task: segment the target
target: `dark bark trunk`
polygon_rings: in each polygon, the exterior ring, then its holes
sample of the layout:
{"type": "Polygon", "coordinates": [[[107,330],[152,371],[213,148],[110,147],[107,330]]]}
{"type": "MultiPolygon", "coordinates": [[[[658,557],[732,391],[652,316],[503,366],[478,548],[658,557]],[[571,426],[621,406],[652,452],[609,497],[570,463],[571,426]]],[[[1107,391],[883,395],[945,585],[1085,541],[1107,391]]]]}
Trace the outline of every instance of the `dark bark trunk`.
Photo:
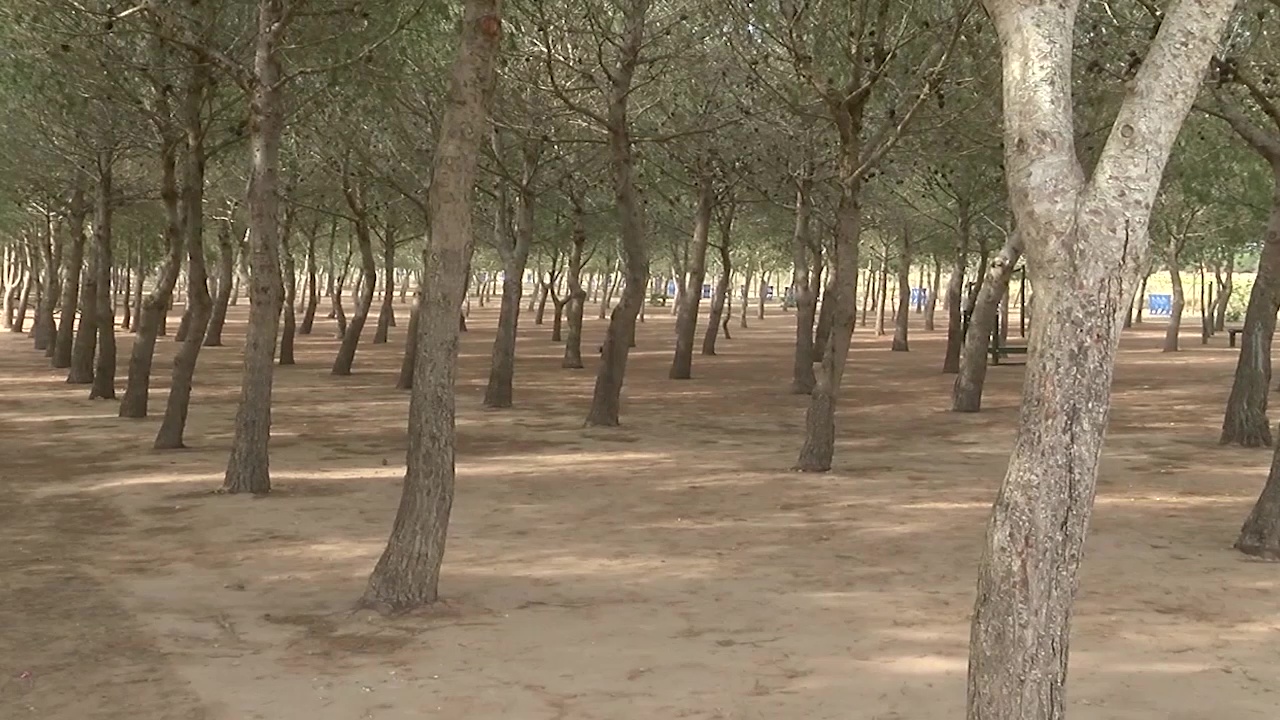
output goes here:
{"type": "Polygon", "coordinates": [[[95,309],[98,315],[96,326],[97,334],[96,361],[89,399],[116,399],[116,393],[114,385],[117,364],[115,334],[115,318],[112,291],[112,279],[113,167],[114,159],[108,152],[101,152],[98,159],[99,180],[95,203],[94,217],[95,265],[97,272],[97,300],[95,309]]]}
{"type": "MultiPolygon", "coordinates": [[[[307,299],[302,321],[298,329],[298,335],[311,335],[320,297],[317,273],[317,265],[315,253],[316,235],[313,233],[308,236],[306,263],[307,281],[307,299]]],[[[331,244],[336,231],[336,217],[331,232],[331,244]]]]}
{"type": "Polygon", "coordinates": [[[714,356],[716,352],[716,343],[718,334],[724,325],[726,302],[730,294],[732,271],[730,251],[731,233],[735,207],[731,204],[726,207],[720,222],[720,243],[718,247],[721,261],[721,273],[713,294],[708,324],[704,335],[701,354],[705,356],[714,356]]]}
{"type": "Polygon", "coordinates": [[[889,266],[888,251],[885,247],[878,274],[875,335],[880,337],[886,334],[886,318],[889,266]]]}
{"type": "Polygon", "coordinates": [[[151,375],[161,316],[165,313],[181,270],[184,251],[183,230],[177,174],[178,148],[181,141],[177,136],[164,138],[160,152],[161,178],[160,195],[166,218],[164,237],[167,251],[165,261],[153,291],[139,307],[136,337],[130,357],[126,387],[118,413],[121,418],[142,418],[147,416],[151,375]]]}
{"type": "MultiPolygon", "coordinates": [[[[669,371],[669,379],[690,379],[692,375],[692,360],[699,310],[706,273],[707,253],[712,215],[715,208],[715,189],[709,173],[699,180],[695,213],[690,262],[687,273],[680,281],[683,285],[678,303],[674,356],[669,371]]],[[[709,326],[714,337],[715,331],[713,321],[709,326]]]]}
{"type": "Polygon", "coordinates": [[[84,266],[85,224],[87,209],[83,188],[78,180],[72,195],[68,220],[71,242],[69,250],[66,254],[63,270],[62,294],[59,324],[54,341],[54,352],[52,362],[54,368],[70,368],[73,363],[73,348],[75,341],[75,320],[81,296],[82,279],[86,273],[84,266]]]}
{"type": "Polygon", "coordinates": [[[373,250],[371,229],[363,197],[363,188],[347,187],[345,193],[356,219],[354,225],[360,257],[361,269],[359,292],[352,317],[342,336],[342,341],[330,373],[337,376],[346,376],[351,374],[361,335],[371,310],[377,282],[377,265],[373,250]]]}
{"type": "Polygon", "coordinates": [[[829,340],[834,319],[834,300],[836,294],[832,286],[834,275],[828,272],[828,278],[822,289],[821,302],[821,308],[818,313],[816,326],[814,333],[811,362],[816,363],[820,362],[825,354],[827,344],[829,340]]]}
{"type": "Polygon", "coordinates": [[[1225,273],[1215,267],[1215,278],[1217,283],[1218,293],[1214,310],[1213,328],[1217,331],[1225,331],[1226,318],[1230,300],[1234,290],[1233,276],[1235,259],[1233,255],[1228,255],[1225,264],[1225,273]]]}
{"type": "Polygon", "coordinates": [[[411,311],[408,330],[400,373],[397,380],[396,388],[402,390],[408,390],[412,388],[417,354],[418,330],[422,297],[421,288],[415,295],[414,305],[411,311]]]}
{"type": "Polygon", "coordinates": [[[539,278],[538,293],[535,315],[535,325],[540,326],[544,324],[545,318],[545,312],[551,289],[551,283],[543,283],[539,278]]]}
{"type": "Polygon", "coordinates": [[[280,62],[277,47],[286,28],[282,4],[276,0],[259,0],[258,26],[250,114],[251,173],[248,196],[252,272],[249,291],[250,306],[244,350],[242,384],[231,451],[222,489],[226,493],[249,492],[262,495],[270,490],[268,449],[271,419],[271,401],[275,353],[283,291],[279,263],[279,218],[278,195],[279,150],[284,121],[280,62]]]}
{"type": "Polygon", "coordinates": [[[285,211],[280,230],[280,253],[285,296],[282,305],[281,332],[278,364],[283,366],[296,364],[295,353],[297,282],[296,267],[291,251],[290,240],[293,224],[293,211],[285,211]]]}
{"type": "Polygon", "coordinates": [[[573,245],[569,259],[567,279],[568,290],[567,305],[567,329],[562,367],[570,369],[579,369],[584,367],[581,352],[583,322],[587,293],[581,283],[584,250],[586,241],[585,225],[583,219],[584,212],[578,199],[573,197],[574,207],[572,238],[573,245]]]}
{"type": "Polygon", "coordinates": [[[1271,345],[1276,326],[1276,315],[1280,307],[1280,169],[1278,167],[1272,201],[1272,206],[1255,280],[1244,320],[1240,352],[1231,391],[1226,408],[1220,439],[1220,444],[1238,444],[1246,447],[1271,446],[1272,440],[1267,413],[1271,374],[1271,345]]]}
{"type": "Polygon", "coordinates": [[[938,295],[938,291],[941,286],[941,262],[935,257],[933,260],[933,270],[931,282],[928,289],[928,296],[925,302],[925,311],[924,324],[925,330],[931,332],[935,330],[936,326],[936,311],[938,295]]]}
{"type": "Polygon", "coordinates": [[[897,274],[898,284],[898,306],[895,321],[895,330],[891,350],[903,352],[909,351],[908,333],[909,329],[909,318],[911,310],[911,286],[910,277],[911,253],[911,241],[909,230],[904,229],[902,250],[898,260],[897,274]]]}
{"type": "Polygon", "coordinates": [[[1008,237],[1003,247],[987,270],[987,276],[976,302],[964,343],[959,370],[953,388],[953,401],[952,410],[956,412],[980,412],[987,369],[988,350],[998,307],[1003,299],[1008,297],[1008,284],[1022,252],[1022,237],[1015,233],[1008,237]]]}
{"type": "Polygon", "coordinates": [[[395,325],[393,304],[395,289],[395,243],[392,236],[393,229],[388,223],[387,232],[383,247],[384,281],[383,296],[376,329],[372,344],[384,344],[388,341],[389,329],[395,325]]]}
{"type": "Polygon", "coordinates": [[[420,340],[409,414],[407,468],[399,507],[388,544],[373,571],[360,604],[391,612],[401,612],[435,602],[454,490],[456,442],[454,389],[459,339],[457,319],[465,293],[466,269],[472,252],[471,215],[479,142],[488,119],[486,108],[490,98],[500,24],[497,14],[500,0],[467,0],[463,25],[463,41],[454,70],[436,154],[436,166],[430,191],[432,262],[427,264],[419,329],[420,340]]]}
{"type": "Polygon", "coordinates": [[[814,325],[817,312],[817,297],[816,288],[819,278],[813,276],[812,270],[817,258],[811,263],[811,200],[812,176],[806,163],[797,184],[795,223],[791,245],[793,270],[792,289],[796,310],[796,323],[791,388],[791,394],[810,394],[815,384],[814,365],[814,325]]]}
{"type": "Polygon", "coordinates": [[[1179,334],[1183,312],[1185,307],[1185,295],[1181,276],[1180,247],[1180,239],[1175,236],[1170,238],[1168,249],[1168,267],[1171,283],[1171,312],[1162,347],[1163,352],[1179,352],[1179,334]]]}
{"type": "Polygon", "coordinates": [[[33,338],[35,350],[44,351],[51,349],[56,329],[54,317],[54,311],[59,292],[58,283],[60,238],[51,214],[46,214],[44,225],[44,234],[39,246],[41,273],[41,291],[39,301],[37,305],[33,338]]]}
{"type": "Polygon", "coordinates": [[[1243,526],[1234,547],[1245,554],[1272,561],[1280,561],[1280,446],[1274,453],[1265,486],[1243,526]]]}
{"type": "MultiPolygon", "coordinates": [[[[217,290],[213,302],[212,314],[204,340],[205,347],[214,347],[223,345],[222,336],[229,307],[232,298],[235,272],[235,249],[232,241],[230,221],[223,221],[218,224],[217,236],[219,249],[219,258],[217,290]]],[[[180,329],[177,339],[182,342],[184,334],[180,329]]],[[[184,316],[184,320],[190,320],[184,316]]]]}
{"type": "Polygon", "coordinates": [[[501,303],[497,329],[491,352],[491,366],[483,401],[485,407],[493,409],[512,407],[516,344],[525,272],[534,234],[535,198],[530,183],[537,166],[538,158],[537,148],[527,139],[525,147],[524,184],[517,188],[517,209],[514,238],[510,238],[507,229],[510,225],[504,218],[509,209],[504,199],[500,199],[499,223],[497,243],[508,243],[500,246],[504,265],[501,303]]]}
{"type": "Polygon", "coordinates": [[[958,373],[964,332],[963,303],[964,279],[966,267],[969,241],[967,225],[962,224],[960,243],[953,260],[950,279],[947,286],[946,303],[948,314],[948,335],[943,367],[943,373],[953,374],[958,373]]]}

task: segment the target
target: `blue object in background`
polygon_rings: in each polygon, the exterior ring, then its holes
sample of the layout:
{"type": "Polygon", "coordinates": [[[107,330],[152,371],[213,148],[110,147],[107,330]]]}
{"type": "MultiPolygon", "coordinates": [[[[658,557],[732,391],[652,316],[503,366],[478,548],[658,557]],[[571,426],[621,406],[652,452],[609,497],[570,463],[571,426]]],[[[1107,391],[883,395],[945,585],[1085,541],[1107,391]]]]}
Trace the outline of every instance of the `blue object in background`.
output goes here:
{"type": "Polygon", "coordinates": [[[702,298],[705,299],[711,298],[712,294],[712,286],[709,284],[704,284],[702,287],[702,298]]]}
{"type": "Polygon", "coordinates": [[[775,290],[774,286],[770,285],[766,288],[765,300],[772,300],[775,295],[775,290]]]}
{"type": "Polygon", "coordinates": [[[667,296],[674,297],[676,294],[676,290],[677,286],[675,280],[673,279],[668,281],[666,292],[667,296]]]}
{"type": "Polygon", "coordinates": [[[927,288],[911,288],[910,293],[910,305],[915,306],[922,304],[926,301],[928,292],[927,288]]]}
{"type": "Polygon", "coordinates": [[[1150,294],[1148,297],[1148,313],[1152,316],[1171,316],[1172,306],[1171,294],[1150,294]]]}

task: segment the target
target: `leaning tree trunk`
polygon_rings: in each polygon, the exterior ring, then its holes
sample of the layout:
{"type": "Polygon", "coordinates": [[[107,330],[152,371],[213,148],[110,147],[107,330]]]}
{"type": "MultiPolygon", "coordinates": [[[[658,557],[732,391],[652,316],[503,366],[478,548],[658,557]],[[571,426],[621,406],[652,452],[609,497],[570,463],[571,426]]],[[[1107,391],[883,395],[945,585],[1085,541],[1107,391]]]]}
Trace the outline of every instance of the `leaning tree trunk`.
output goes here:
{"type": "Polygon", "coordinates": [[[956,412],[980,412],[987,369],[988,350],[998,309],[1003,299],[1008,298],[1008,284],[1022,252],[1022,237],[1016,232],[1009,235],[1003,247],[987,269],[987,277],[977,299],[963,346],[959,372],[953,387],[952,410],[956,412]]]}
{"type": "Polygon", "coordinates": [[[165,212],[166,223],[164,232],[167,254],[155,287],[138,309],[136,336],[131,353],[126,387],[118,413],[121,418],[142,418],[147,416],[151,375],[161,318],[166,311],[181,271],[184,251],[183,230],[177,174],[177,159],[178,137],[165,137],[160,153],[161,171],[160,195],[165,212]]]}
{"type": "Polygon", "coordinates": [[[183,448],[194,374],[213,311],[213,303],[209,290],[205,257],[203,212],[206,158],[203,140],[205,134],[202,107],[208,86],[210,68],[192,51],[190,74],[184,93],[182,117],[188,145],[183,164],[182,198],[187,265],[187,307],[184,313],[188,318],[189,332],[178,347],[173,363],[170,386],[163,419],[153,445],[156,450],[183,448]]]}
{"type": "Polygon", "coordinates": [[[116,393],[114,385],[117,365],[111,274],[112,267],[113,169],[114,158],[104,151],[98,158],[99,183],[95,204],[93,227],[95,246],[95,264],[97,275],[97,301],[94,306],[97,313],[97,356],[89,399],[115,399],[116,393]]]}
{"type": "Polygon", "coordinates": [[[1091,179],[1084,176],[1075,151],[1070,87],[1076,2],[1026,4],[1021,0],[986,0],[1000,38],[1004,73],[1005,164],[1015,225],[1025,240],[1036,300],[1019,426],[1004,482],[995,503],[980,568],[970,643],[967,718],[971,720],[1063,720],[1067,709],[1065,691],[1073,600],[1093,503],[1124,306],[1137,277],[1148,239],[1148,219],[1169,154],[1236,0],[1205,0],[1172,5],[1126,94],[1091,179]]]}
{"type": "Polygon", "coordinates": [[[52,363],[53,368],[70,368],[73,363],[73,348],[75,340],[75,323],[77,310],[82,296],[82,279],[86,274],[84,263],[86,203],[82,186],[77,182],[70,204],[68,220],[71,236],[70,247],[64,258],[61,306],[59,324],[54,340],[52,363]]]}
{"type": "Polygon", "coordinates": [[[275,45],[282,39],[284,18],[281,5],[273,0],[259,0],[258,32],[251,103],[251,170],[248,196],[251,258],[250,307],[244,350],[242,384],[231,450],[222,490],[229,493],[249,492],[259,494],[270,492],[268,447],[271,421],[271,401],[275,353],[283,291],[278,253],[279,239],[279,153],[284,121],[280,62],[275,45]]]}
{"type": "Polygon", "coordinates": [[[353,314],[342,337],[342,341],[330,373],[337,376],[350,376],[361,335],[371,310],[376,288],[377,274],[377,267],[372,245],[371,232],[363,199],[359,190],[348,189],[349,202],[356,216],[355,227],[361,262],[361,280],[353,314]]]}
{"type": "MultiPolygon", "coordinates": [[[[229,221],[219,222],[217,235],[219,250],[218,278],[216,295],[213,300],[212,314],[204,340],[205,347],[217,347],[223,344],[222,335],[232,296],[235,277],[235,253],[229,221]]],[[[184,313],[184,321],[190,323],[188,313],[184,313]]],[[[183,340],[181,331],[177,340],[183,340]]],[[[254,242],[251,236],[250,243],[254,242]]]]}
{"type": "MultiPolygon", "coordinates": [[[[698,183],[690,263],[687,272],[681,281],[685,284],[679,296],[674,355],[668,377],[677,380],[692,378],[692,357],[703,284],[705,280],[707,253],[712,215],[715,208],[715,187],[708,172],[698,183]]],[[[709,324],[711,335],[715,333],[715,322],[709,324]]],[[[713,321],[716,316],[713,303],[713,321]]]]}
{"type": "Polygon", "coordinates": [[[1172,296],[1171,303],[1171,312],[1162,347],[1163,352],[1179,352],[1179,334],[1183,312],[1185,307],[1185,295],[1181,275],[1180,248],[1181,243],[1180,238],[1175,235],[1170,237],[1168,249],[1168,270],[1170,275],[1172,296]]]}
{"type": "Polygon", "coordinates": [[[969,241],[967,223],[962,219],[961,239],[952,263],[951,275],[948,282],[945,300],[948,314],[948,329],[947,342],[943,366],[943,373],[953,374],[959,372],[959,365],[964,333],[963,300],[965,270],[966,272],[969,241]]]}
{"type": "Polygon", "coordinates": [[[418,353],[418,331],[422,298],[421,286],[415,296],[414,305],[411,311],[407,338],[400,371],[397,381],[396,388],[402,390],[408,390],[412,388],[416,361],[418,353]]]}
{"type": "Polygon", "coordinates": [[[721,274],[714,290],[708,323],[703,340],[701,355],[713,357],[716,353],[716,342],[724,320],[727,300],[729,296],[732,272],[730,249],[730,235],[734,212],[734,207],[731,203],[726,210],[720,224],[721,241],[718,247],[721,263],[721,274]]]}
{"type": "Polygon", "coordinates": [[[898,282],[898,307],[895,319],[895,330],[891,350],[904,352],[909,350],[908,336],[909,326],[909,318],[911,311],[911,286],[910,279],[911,245],[909,230],[904,230],[903,245],[901,254],[898,260],[897,276],[898,282]]]}
{"type": "Polygon", "coordinates": [[[387,547],[374,568],[361,604],[391,612],[400,612],[435,602],[454,490],[456,441],[454,389],[459,340],[458,315],[466,290],[466,273],[472,246],[471,212],[480,141],[488,120],[486,107],[492,94],[494,65],[498,47],[500,0],[467,0],[462,28],[463,42],[453,69],[453,79],[435,155],[436,165],[428,201],[431,209],[430,262],[426,264],[418,332],[420,339],[409,413],[407,467],[401,500],[387,547]]]}
{"type": "Polygon", "coordinates": [[[1264,488],[1242,528],[1234,547],[1245,554],[1273,561],[1280,561],[1280,446],[1276,447],[1264,488]]]}
{"type": "MultiPolygon", "coordinates": [[[[307,302],[298,331],[299,335],[311,335],[320,297],[317,274],[317,266],[315,254],[316,233],[312,232],[308,236],[306,263],[307,281],[307,302]]],[[[336,217],[334,228],[331,232],[331,244],[336,231],[336,217]]]]}
{"type": "MultiPolygon", "coordinates": [[[[836,296],[832,286],[834,275],[828,272],[827,280],[822,289],[821,300],[821,307],[817,314],[817,321],[814,334],[811,362],[820,362],[825,354],[827,344],[830,338],[834,317],[834,300],[836,296]]],[[[854,295],[856,308],[856,289],[854,295]]],[[[820,271],[814,275],[820,275],[820,271]]]]}
{"type": "Polygon", "coordinates": [[[394,326],[394,310],[393,305],[395,289],[394,277],[395,273],[395,249],[396,245],[393,239],[391,226],[388,222],[387,233],[383,245],[384,282],[383,295],[377,325],[373,339],[373,344],[384,344],[388,341],[389,329],[394,326]]]}
{"type": "Polygon", "coordinates": [[[805,395],[811,393],[815,384],[814,365],[814,325],[817,313],[817,299],[816,287],[819,280],[812,272],[810,239],[811,211],[810,193],[812,182],[810,174],[804,173],[797,183],[797,195],[793,236],[791,245],[793,268],[792,284],[796,313],[795,339],[793,353],[792,381],[790,389],[792,394],[805,395]]]}
{"type": "Polygon", "coordinates": [[[1277,166],[1270,215],[1260,256],[1257,273],[1244,320],[1239,356],[1232,387],[1225,411],[1220,444],[1238,444],[1246,447],[1271,446],[1272,440],[1267,413],[1271,374],[1271,345],[1276,326],[1276,315],[1280,308],[1280,166],[1277,166]]]}
{"type": "Polygon", "coordinates": [[[1225,266],[1225,273],[1220,273],[1215,267],[1215,277],[1219,291],[1214,310],[1213,328],[1217,331],[1225,331],[1226,317],[1230,301],[1234,288],[1233,278],[1235,257],[1229,254],[1225,266]]]}
{"type": "Polygon", "coordinates": [[[583,323],[587,294],[582,284],[583,255],[586,239],[582,208],[575,199],[572,235],[573,246],[569,260],[567,275],[568,292],[567,315],[567,329],[562,367],[572,369],[584,368],[581,350],[583,323]]]}
{"type": "Polygon", "coordinates": [[[82,299],[79,323],[76,330],[67,382],[71,384],[89,384],[93,382],[94,362],[98,334],[96,326],[100,315],[97,307],[99,295],[97,290],[98,280],[97,260],[98,256],[96,251],[91,253],[82,271],[81,290],[82,299]]]}
{"type": "MultiPolygon", "coordinates": [[[[491,350],[491,366],[483,401],[484,407],[494,409],[512,407],[516,345],[525,273],[534,234],[535,198],[532,190],[527,184],[517,187],[518,204],[513,242],[508,229],[510,225],[505,218],[509,216],[510,208],[504,193],[500,194],[499,218],[495,232],[503,259],[503,278],[499,317],[494,341],[491,350]]],[[[525,173],[526,178],[531,177],[536,168],[537,156],[526,152],[527,162],[525,173]]]]}

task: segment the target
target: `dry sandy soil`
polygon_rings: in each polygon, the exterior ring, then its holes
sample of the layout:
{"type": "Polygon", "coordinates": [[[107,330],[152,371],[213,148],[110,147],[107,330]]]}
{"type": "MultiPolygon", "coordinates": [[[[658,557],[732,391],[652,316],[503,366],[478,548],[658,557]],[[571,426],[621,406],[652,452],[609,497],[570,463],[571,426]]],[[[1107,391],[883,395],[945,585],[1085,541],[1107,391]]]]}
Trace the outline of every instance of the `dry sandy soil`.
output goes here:
{"type": "MultiPolygon", "coordinates": [[[[405,438],[406,396],[392,389],[405,323],[387,345],[361,347],[354,377],[331,378],[332,320],[299,345],[299,365],[278,371],[272,466],[277,492],[264,499],[212,495],[224,468],[238,383],[243,308],[236,309],[225,348],[205,350],[184,453],[150,451],[158,420],[119,421],[114,403],[88,401],[88,388],[67,386],[19,336],[0,338],[0,718],[137,720],[578,719],[926,719],[962,717],[968,625],[984,523],[1011,444],[1021,368],[992,368],[986,411],[973,417],[947,413],[950,379],[938,373],[942,347],[938,334],[916,333],[910,354],[889,354],[887,340],[859,330],[846,381],[836,472],[821,477],[789,474],[798,444],[804,401],[786,393],[790,317],[778,314],[723,343],[720,357],[696,359],[694,381],[668,381],[671,318],[651,315],[629,371],[623,429],[582,430],[593,373],[561,370],[546,327],[522,327],[515,411],[487,413],[480,408],[493,316],[478,310],[463,346],[458,493],[442,585],[449,602],[427,614],[389,619],[351,609],[385,540],[397,504],[405,438]]],[[[1075,623],[1070,696],[1072,720],[1275,718],[1280,707],[1280,568],[1235,554],[1229,547],[1264,478],[1269,452],[1217,447],[1216,432],[1234,360],[1223,337],[1175,356],[1158,353],[1159,325],[1127,335],[1118,372],[1116,403],[1075,623]]],[[[157,367],[166,376],[173,340],[162,340],[157,367]]],[[[589,320],[588,349],[594,349],[604,324],[589,320]]],[[[153,389],[153,409],[162,407],[166,377],[153,389]]]]}

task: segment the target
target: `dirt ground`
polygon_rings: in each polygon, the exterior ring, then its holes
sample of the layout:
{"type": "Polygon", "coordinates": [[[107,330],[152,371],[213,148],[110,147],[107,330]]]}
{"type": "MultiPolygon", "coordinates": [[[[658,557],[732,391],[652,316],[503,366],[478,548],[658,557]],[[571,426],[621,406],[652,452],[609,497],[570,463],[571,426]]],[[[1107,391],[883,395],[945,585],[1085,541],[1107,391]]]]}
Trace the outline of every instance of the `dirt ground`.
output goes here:
{"type": "MultiPolygon", "coordinates": [[[[992,368],[984,413],[965,417],[947,412],[951,378],[940,374],[941,335],[916,331],[909,354],[890,354],[887,340],[859,330],[846,379],[836,471],[823,477],[792,474],[805,401],[786,393],[791,316],[778,311],[722,345],[718,358],[695,357],[695,380],[669,381],[672,318],[652,310],[629,369],[622,429],[581,429],[594,372],[562,370],[547,327],[523,322],[513,411],[480,410],[494,315],[479,309],[464,340],[459,405],[459,483],[442,585],[447,604],[427,614],[389,619],[351,609],[389,533],[403,468],[407,395],[392,389],[404,335],[404,309],[390,345],[361,347],[354,377],[334,378],[327,372],[336,347],[331,320],[300,341],[297,366],[278,371],[271,464],[277,492],[263,499],[211,495],[224,469],[238,387],[243,306],[234,310],[226,348],[205,349],[199,371],[186,452],[151,452],[158,419],[119,421],[114,403],[87,401],[88,388],[67,386],[19,336],[0,335],[0,718],[265,720],[450,719],[483,720],[808,719],[909,720],[962,717],[969,617],[984,524],[1011,445],[1021,368],[992,368]]],[[[1116,402],[1075,626],[1069,699],[1072,720],[1274,718],[1280,703],[1280,568],[1238,555],[1229,548],[1265,476],[1269,451],[1218,448],[1215,439],[1234,361],[1223,336],[1202,348],[1188,327],[1185,353],[1159,353],[1160,324],[1126,335],[1117,377],[1116,402]]],[[[162,338],[151,408],[161,410],[174,343],[162,338]]],[[[587,349],[594,350],[605,324],[589,319],[587,349]]],[[[122,369],[131,343],[121,336],[122,369]]]]}

